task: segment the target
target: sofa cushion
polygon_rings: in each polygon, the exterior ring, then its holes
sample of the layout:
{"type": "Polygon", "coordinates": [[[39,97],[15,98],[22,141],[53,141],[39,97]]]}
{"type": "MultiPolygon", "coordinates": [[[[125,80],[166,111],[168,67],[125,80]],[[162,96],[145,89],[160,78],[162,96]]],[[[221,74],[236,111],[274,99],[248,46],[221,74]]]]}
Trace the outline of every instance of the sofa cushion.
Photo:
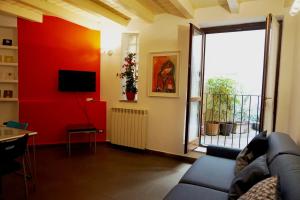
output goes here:
{"type": "Polygon", "coordinates": [[[265,179],[254,185],[251,189],[241,196],[238,200],[247,200],[251,199],[252,200],[262,200],[260,199],[269,200],[277,200],[281,198],[279,198],[278,181],[278,177],[274,176],[271,177],[266,179],[265,179]]]}
{"type": "Polygon", "coordinates": [[[268,149],[268,140],[266,136],[267,132],[265,131],[264,131],[255,136],[251,141],[239,154],[236,159],[235,175],[236,174],[237,174],[250,163],[258,157],[266,153],[268,149]]]}
{"type": "Polygon", "coordinates": [[[227,200],[228,198],[228,194],[223,192],[199,186],[187,184],[180,183],[174,187],[167,195],[164,199],[165,200],[194,200],[198,199],[213,200],[227,200]]]}
{"type": "Polygon", "coordinates": [[[269,147],[267,157],[269,165],[270,164],[276,156],[283,154],[291,154],[300,156],[300,147],[296,145],[294,141],[289,137],[289,135],[282,133],[277,133],[273,132],[275,133],[271,133],[268,138],[269,147]]]}
{"type": "Polygon", "coordinates": [[[300,156],[286,154],[282,154],[277,156],[276,157],[269,166],[269,170],[270,170],[272,176],[278,176],[279,178],[280,192],[282,199],[289,200],[299,200],[300,196],[300,156]]]}
{"type": "Polygon", "coordinates": [[[235,200],[243,194],[247,192],[251,187],[260,181],[268,177],[270,173],[267,164],[266,155],[264,155],[259,157],[252,162],[241,171],[233,180],[229,193],[229,199],[235,200]]]}
{"type": "Polygon", "coordinates": [[[225,158],[236,160],[236,159],[238,155],[241,151],[241,149],[225,147],[214,145],[208,145],[207,148],[206,155],[215,156],[225,158]]]}
{"type": "Polygon", "coordinates": [[[235,160],[226,159],[218,157],[210,156],[207,155],[202,157],[197,160],[181,179],[179,183],[185,183],[197,185],[221,191],[228,192],[232,181],[234,177],[235,160]]]}

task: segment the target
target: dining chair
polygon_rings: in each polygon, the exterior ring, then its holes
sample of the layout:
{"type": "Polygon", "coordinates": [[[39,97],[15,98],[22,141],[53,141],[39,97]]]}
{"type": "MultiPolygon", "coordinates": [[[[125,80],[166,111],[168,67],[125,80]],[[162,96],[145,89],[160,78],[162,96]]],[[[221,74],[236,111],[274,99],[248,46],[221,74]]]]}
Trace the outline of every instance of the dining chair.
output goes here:
{"type": "MultiPolygon", "coordinates": [[[[21,170],[23,171],[25,190],[26,199],[28,199],[28,190],[27,177],[27,173],[25,163],[25,154],[27,146],[28,138],[28,134],[27,134],[22,137],[17,139],[12,140],[3,142],[0,142],[0,181],[2,181],[2,176],[21,170]]],[[[0,183],[0,187],[3,184],[1,183],[0,183]]],[[[0,189],[1,192],[1,187],[0,189]]]]}
{"type": "MultiPolygon", "coordinates": [[[[20,129],[27,130],[29,124],[26,122],[23,123],[14,121],[8,121],[3,124],[7,127],[20,129]]],[[[25,154],[26,164],[28,168],[29,172],[28,174],[27,172],[27,177],[29,178],[33,178],[33,171],[31,163],[31,159],[30,157],[29,150],[28,146],[27,146],[25,154]]],[[[34,185],[35,185],[35,181],[33,180],[34,181],[34,185]]]]}
{"type": "Polygon", "coordinates": [[[28,123],[24,122],[26,123],[24,123],[13,121],[7,121],[9,122],[5,122],[4,125],[6,125],[8,127],[22,129],[26,130],[28,127],[28,123]]]}

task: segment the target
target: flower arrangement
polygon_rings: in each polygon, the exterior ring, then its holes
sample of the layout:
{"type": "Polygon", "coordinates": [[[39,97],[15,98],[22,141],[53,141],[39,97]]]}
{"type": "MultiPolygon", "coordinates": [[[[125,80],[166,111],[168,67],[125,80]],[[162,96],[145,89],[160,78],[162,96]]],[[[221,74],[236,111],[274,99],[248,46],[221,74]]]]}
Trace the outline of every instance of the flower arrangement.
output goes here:
{"type": "Polygon", "coordinates": [[[124,62],[122,66],[121,73],[117,75],[122,79],[125,79],[125,83],[126,84],[122,85],[123,89],[123,94],[126,94],[127,100],[132,101],[135,99],[135,96],[138,91],[137,88],[137,84],[138,78],[136,66],[136,53],[128,53],[128,55],[124,58],[124,62]]]}

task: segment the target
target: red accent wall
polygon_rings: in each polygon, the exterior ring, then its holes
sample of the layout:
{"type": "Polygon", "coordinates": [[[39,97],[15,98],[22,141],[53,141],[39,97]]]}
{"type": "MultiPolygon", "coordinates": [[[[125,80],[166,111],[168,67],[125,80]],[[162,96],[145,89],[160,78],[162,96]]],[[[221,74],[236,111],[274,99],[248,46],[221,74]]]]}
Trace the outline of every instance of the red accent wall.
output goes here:
{"type": "MultiPolygon", "coordinates": [[[[37,144],[47,144],[64,143],[66,140],[66,126],[70,124],[79,124],[91,122],[98,128],[106,130],[106,102],[99,101],[87,102],[84,100],[89,97],[96,99],[100,99],[100,32],[88,29],[55,17],[45,16],[42,23],[31,22],[23,19],[18,19],[19,73],[19,99],[20,121],[25,122],[29,122],[29,129],[38,131],[37,144]],[[92,71],[96,71],[96,92],[62,92],[58,91],[58,69],[63,69],[92,71]]],[[[98,141],[105,141],[105,134],[98,135],[98,141]]],[[[80,141],[86,139],[84,135],[80,138],[76,138],[80,141]]]]}

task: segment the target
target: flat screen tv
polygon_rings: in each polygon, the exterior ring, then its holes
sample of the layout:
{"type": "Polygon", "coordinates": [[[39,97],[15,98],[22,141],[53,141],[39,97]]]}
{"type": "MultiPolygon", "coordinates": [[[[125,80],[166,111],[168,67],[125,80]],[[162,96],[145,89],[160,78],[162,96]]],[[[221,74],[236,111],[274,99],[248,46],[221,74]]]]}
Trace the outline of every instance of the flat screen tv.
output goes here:
{"type": "Polygon", "coordinates": [[[68,92],[92,92],[96,91],[96,72],[86,71],[65,70],[59,70],[58,79],[58,83],[59,91],[68,92]]]}

